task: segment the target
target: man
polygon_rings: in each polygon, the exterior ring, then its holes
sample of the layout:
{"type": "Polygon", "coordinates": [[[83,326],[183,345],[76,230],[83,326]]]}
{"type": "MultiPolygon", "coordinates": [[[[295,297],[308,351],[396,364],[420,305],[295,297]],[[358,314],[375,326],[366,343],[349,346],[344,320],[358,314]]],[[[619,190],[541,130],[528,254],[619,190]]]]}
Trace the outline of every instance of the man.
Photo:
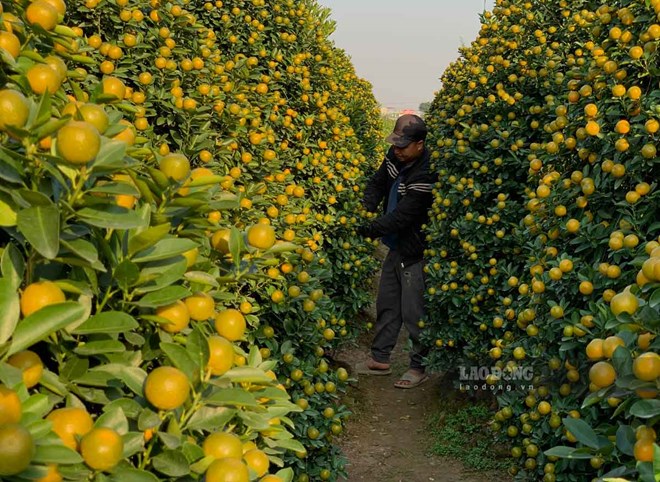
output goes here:
{"type": "Polygon", "coordinates": [[[406,326],[412,342],[409,370],[395,383],[396,387],[406,389],[415,387],[428,379],[422,362],[426,352],[419,340],[420,330],[418,323],[424,315],[424,265],[423,254],[426,244],[421,228],[428,219],[428,211],[432,203],[432,190],[434,179],[429,171],[429,153],[425,146],[427,128],[423,120],[415,115],[404,115],[398,118],[393,133],[386,139],[392,145],[375,175],[368,182],[363,201],[365,208],[374,213],[383,200],[383,214],[371,222],[358,228],[358,233],[366,237],[380,238],[390,249],[383,263],[376,306],[377,317],[370,359],[358,365],[358,374],[385,375],[391,373],[390,355],[396,343],[402,324],[406,326]]]}

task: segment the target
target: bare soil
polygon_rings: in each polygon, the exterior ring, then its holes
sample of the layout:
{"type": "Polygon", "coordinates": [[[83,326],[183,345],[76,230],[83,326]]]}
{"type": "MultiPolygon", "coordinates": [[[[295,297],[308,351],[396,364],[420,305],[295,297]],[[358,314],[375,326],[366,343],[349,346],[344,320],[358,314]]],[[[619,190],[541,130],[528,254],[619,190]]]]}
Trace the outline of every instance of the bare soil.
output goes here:
{"type": "MultiPolygon", "coordinates": [[[[348,477],[341,482],[375,481],[384,482],[426,482],[431,481],[454,482],[488,482],[494,480],[494,475],[467,469],[460,461],[430,454],[432,440],[428,433],[428,420],[431,414],[441,413],[454,402],[464,405],[463,395],[454,390],[452,383],[439,374],[432,374],[427,382],[413,389],[397,389],[393,384],[407,368],[408,358],[401,348],[405,341],[402,335],[393,355],[392,362],[393,374],[386,376],[373,376],[361,375],[348,393],[345,402],[353,413],[349,420],[340,446],[348,460],[348,477]]],[[[363,346],[340,353],[338,359],[352,365],[367,358],[369,352],[367,347],[363,346]]],[[[501,473],[496,476],[501,481],[501,473]]]]}

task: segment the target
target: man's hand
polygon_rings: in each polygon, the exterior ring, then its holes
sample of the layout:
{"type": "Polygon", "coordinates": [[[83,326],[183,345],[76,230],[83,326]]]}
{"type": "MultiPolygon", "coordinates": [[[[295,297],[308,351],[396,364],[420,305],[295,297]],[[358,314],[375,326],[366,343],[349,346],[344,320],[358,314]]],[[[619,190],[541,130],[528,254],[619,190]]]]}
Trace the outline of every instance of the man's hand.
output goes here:
{"type": "Polygon", "coordinates": [[[370,223],[365,223],[367,224],[362,224],[357,226],[356,229],[357,234],[363,237],[372,237],[372,229],[370,223]]]}

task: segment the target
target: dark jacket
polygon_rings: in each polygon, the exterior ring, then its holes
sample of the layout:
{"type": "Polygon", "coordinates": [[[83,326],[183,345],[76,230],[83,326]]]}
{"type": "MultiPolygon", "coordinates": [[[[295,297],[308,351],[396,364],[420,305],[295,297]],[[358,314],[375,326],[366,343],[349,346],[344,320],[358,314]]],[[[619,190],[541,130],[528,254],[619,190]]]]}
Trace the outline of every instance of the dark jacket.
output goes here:
{"type": "Polygon", "coordinates": [[[390,148],[378,170],[369,181],[364,193],[363,204],[368,211],[376,212],[378,205],[383,201],[383,215],[370,222],[364,231],[369,237],[380,237],[394,233],[398,238],[397,250],[401,254],[404,265],[409,265],[422,260],[424,251],[427,245],[421,226],[428,221],[428,212],[432,204],[433,197],[432,190],[435,180],[429,169],[429,151],[425,149],[421,156],[408,168],[401,174],[402,178],[398,190],[398,200],[396,208],[391,213],[386,213],[389,195],[392,186],[404,165],[396,159],[393,148],[390,148]]]}

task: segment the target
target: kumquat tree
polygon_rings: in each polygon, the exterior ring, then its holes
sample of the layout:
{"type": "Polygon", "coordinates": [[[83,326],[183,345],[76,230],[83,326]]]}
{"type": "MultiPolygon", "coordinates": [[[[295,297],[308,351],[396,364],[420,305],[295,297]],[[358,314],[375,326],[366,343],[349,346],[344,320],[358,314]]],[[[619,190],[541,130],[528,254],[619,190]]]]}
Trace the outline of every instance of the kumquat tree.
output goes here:
{"type": "Polygon", "coordinates": [[[427,297],[430,308],[424,336],[433,348],[429,363],[440,370],[458,366],[498,367],[483,381],[495,389],[524,367],[533,371],[528,390],[494,390],[500,409],[494,414],[491,427],[509,446],[511,455],[510,473],[518,480],[542,481],[634,480],[655,481],[660,473],[660,449],[656,443],[660,408],[660,338],[660,212],[658,138],[660,127],[660,2],[653,0],[586,1],[538,1],[498,0],[492,12],[483,13],[480,33],[443,75],[443,85],[428,114],[434,163],[438,178],[427,236],[430,243],[427,297]]]}
{"type": "MultiPolygon", "coordinates": [[[[342,398],[352,375],[332,359],[342,345],[359,337],[359,312],[374,300],[370,284],[378,265],[374,242],[355,233],[367,214],[360,205],[365,182],[385,155],[382,118],[370,83],[358,77],[350,58],[329,39],[335,27],[328,10],[313,0],[0,0],[0,481],[193,482],[280,482],[335,481],[346,475],[346,462],[337,442],[350,413],[342,398]]],[[[660,194],[660,0],[496,0],[494,10],[482,13],[479,35],[442,74],[442,85],[425,117],[436,182],[427,235],[425,343],[429,344],[428,369],[475,377],[498,401],[489,427],[511,454],[509,473],[518,481],[660,481],[660,194]],[[525,384],[503,389],[523,373],[525,384]]]]}
{"type": "Polygon", "coordinates": [[[337,480],[345,465],[332,438],[341,433],[348,412],[341,399],[349,377],[345,368],[336,369],[326,355],[357,334],[354,316],[369,298],[367,281],[375,268],[371,244],[355,235],[364,175],[382,155],[380,113],[369,84],[357,77],[349,58],[328,39],[334,27],[328,12],[313,0],[232,0],[211,2],[122,0],[1,0],[0,19],[0,479],[10,481],[248,481],[337,480]]]}

